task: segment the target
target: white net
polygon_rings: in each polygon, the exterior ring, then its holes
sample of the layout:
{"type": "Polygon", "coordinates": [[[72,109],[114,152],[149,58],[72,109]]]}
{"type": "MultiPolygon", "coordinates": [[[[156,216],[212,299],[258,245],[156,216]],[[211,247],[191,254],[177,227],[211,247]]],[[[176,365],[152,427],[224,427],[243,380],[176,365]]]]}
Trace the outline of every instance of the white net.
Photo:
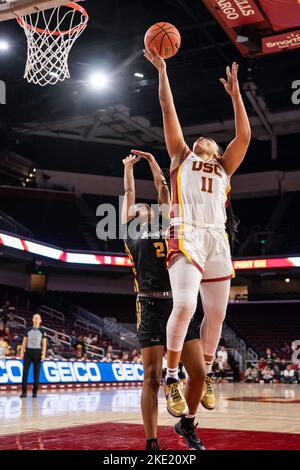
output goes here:
{"type": "Polygon", "coordinates": [[[64,6],[58,6],[51,10],[41,11],[18,18],[18,22],[26,34],[28,50],[24,78],[30,83],[42,86],[49,85],[54,85],[70,77],[68,62],[69,54],[72,47],[76,40],[86,28],[88,20],[88,16],[86,12],[82,7],[75,3],[69,3],[64,6]]]}

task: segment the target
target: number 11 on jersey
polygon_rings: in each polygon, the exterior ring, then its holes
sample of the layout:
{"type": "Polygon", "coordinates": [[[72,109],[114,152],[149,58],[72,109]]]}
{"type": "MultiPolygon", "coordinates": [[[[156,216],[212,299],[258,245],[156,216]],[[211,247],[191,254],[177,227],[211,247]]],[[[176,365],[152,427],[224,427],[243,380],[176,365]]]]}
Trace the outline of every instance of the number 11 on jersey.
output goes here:
{"type": "Polygon", "coordinates": [[[201,191],[209,193],[212,193],[213,191],[213,179],[211,178],[206,177],[202,176],[202,182],[201,191]]]}

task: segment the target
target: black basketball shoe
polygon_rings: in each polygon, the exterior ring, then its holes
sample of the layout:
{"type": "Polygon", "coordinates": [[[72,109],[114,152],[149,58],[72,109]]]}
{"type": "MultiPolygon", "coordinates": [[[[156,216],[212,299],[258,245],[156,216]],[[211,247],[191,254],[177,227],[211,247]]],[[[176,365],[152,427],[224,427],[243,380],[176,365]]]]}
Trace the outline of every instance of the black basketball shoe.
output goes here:
{"type": "Polygon", "coordinates": [[[153,451],[160,450],[158,444],[157,439],[150,439],[146,441],[146,446],[145,450],[149,450],[153,451]]]}
{"type": "Polygon", "coordinates": [[[179,435],[183,437],[189,449],[200,450],[206,450],[203,444],[198,437],[195,431],[196,428],[198,424],[194,425],[194,419],[191,419],[183,417],[174,427],[175,432],[179,435]]]}

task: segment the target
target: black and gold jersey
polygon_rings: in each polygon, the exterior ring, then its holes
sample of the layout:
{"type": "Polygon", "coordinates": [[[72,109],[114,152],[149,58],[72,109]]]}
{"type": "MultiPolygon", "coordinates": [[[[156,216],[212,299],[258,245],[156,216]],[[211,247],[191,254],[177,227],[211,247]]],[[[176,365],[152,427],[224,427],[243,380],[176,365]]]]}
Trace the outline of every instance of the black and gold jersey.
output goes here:
{"type": "Polygon", "coordinates": [[[135,278],[135,292],[141,292],[153,291],[162,292],[171,290],[168,272],[165,264],[167,252],[167,246],[163,230],[160,226],[153,230],[153,227],[146,225],[140,228],[138,237],[131,237],[128,232],[125,241],[125,248],[127,253],[133,264],[132,268],[135,278]]]}

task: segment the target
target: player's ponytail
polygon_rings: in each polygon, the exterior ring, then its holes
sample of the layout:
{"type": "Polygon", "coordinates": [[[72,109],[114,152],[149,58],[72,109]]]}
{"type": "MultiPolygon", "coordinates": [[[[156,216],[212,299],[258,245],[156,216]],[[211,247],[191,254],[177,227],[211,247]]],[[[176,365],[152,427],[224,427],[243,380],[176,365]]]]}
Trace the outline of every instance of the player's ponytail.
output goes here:
{"type": "Polygon", "coordinates": [[[233,252],[235,245],[240,242],[237,238],[238,228],[240,221],[236,215],[234,214],[232,206],[230,199],[229,202],[226,208],[227,216],[226,226],[226,230],[228,234],[230,247],[231,248],[231,252],[233,252]]]}

